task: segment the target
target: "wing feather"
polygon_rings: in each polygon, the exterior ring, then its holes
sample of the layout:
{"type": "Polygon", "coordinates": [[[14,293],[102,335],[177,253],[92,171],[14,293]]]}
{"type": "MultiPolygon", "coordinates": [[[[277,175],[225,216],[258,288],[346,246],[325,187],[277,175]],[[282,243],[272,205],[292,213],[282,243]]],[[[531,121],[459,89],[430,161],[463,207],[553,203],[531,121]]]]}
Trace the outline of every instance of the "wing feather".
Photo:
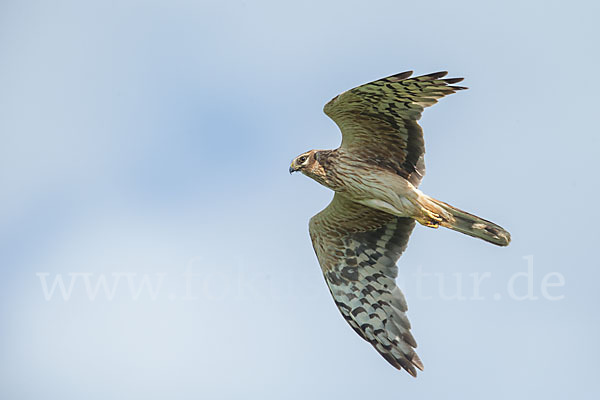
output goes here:
{"type": "Polygon", "coordinates": [[[438,99],[455,92],[467,88],[453,85],[464,78],[444,78],[448,73],[444,71],[411,78],[412,70],[377,80],[357,87],[338,95],[324,106],[324,111],[339,127],[342,133],[342,148],[358,153],[367,161],[384,168],[391,170],[408,180],[417,187],[425,173],[424,162],[425,147],[421,128],[417,123],[424,109],[436,103],[438,99]]]}
{"type": "Polygon", "coordinates": [[[374,347],[390,364],[399,369],[404,369],[412,375],[416,377],[416,368],[423,370],[423,365],[413,349],[418,345],[410,332],[411,325],[406,316],[407,307],[405,299],[395,282],[398,272],[396,263],[406,246],[416,222],[412,219],[398,217],[355,203],[336,193],[330,205],[311,219],[309,227],[312,242],[331,294],[343,317],[354,330],[374,347]]]}

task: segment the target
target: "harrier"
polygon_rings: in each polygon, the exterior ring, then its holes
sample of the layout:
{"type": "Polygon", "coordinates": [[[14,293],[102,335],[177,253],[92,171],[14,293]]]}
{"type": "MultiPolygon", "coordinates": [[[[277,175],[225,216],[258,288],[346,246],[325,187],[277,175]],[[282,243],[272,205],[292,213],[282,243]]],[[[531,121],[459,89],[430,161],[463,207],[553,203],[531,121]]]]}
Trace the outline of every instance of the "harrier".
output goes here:
{"type": "Polygon", "coordinates": [[[396,263],[404,250],[416,222],[431,228],[445,227],[503,247],[510,243],[510,234],[500,226],[435,199],[417,189],[424,175],[424,141],[421,127],[417,123],[423,110],[445,96],[466,88],[454,85],[464,78],[444,79],[448,72],[439,72],[412,78],[408,71],[362,85],[338,95],[325,105],[324,112],[341,128],[342,144],[336,150],[311,150],[296,157],[289,168],[290,173],[299,171],[335,192],[333,199],[327,207],[311,219],[309,225],[311,240],[328,286],[338,308],[349,325],[393,366],[416,377],[416,368],[423,370],[423,365],[413,349],[418,346],[410,331],[411,326],[406,316],[407,306],[404,296],[395,283],[398,272],[396,263]]]}

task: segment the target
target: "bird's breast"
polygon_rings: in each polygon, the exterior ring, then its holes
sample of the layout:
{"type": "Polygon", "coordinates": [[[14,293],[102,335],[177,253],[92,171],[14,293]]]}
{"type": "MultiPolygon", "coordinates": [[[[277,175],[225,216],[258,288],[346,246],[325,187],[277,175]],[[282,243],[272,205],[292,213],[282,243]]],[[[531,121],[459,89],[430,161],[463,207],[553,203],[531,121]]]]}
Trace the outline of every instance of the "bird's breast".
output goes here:
{"type": "Polygon", "coordinates": [[[412,215],[413,201],[417,195],[417,189],[406,179],[394,173],[368,164],[356,162],[351,164],[340,164],[336,166],[333,174],[337,183],[332,189],[348,198],[361,204],[400,216],[412,215]]]}

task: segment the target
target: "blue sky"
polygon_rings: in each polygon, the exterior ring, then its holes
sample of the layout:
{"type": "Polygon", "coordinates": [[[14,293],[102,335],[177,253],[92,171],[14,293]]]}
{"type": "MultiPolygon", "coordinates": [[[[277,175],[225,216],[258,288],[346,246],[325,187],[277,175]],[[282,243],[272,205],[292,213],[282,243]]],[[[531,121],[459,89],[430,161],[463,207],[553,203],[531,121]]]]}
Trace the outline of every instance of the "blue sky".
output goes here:
{"type": "Polygon", "coordinates": [[[597,398],[599,315],[596,202],[599,196],[596,109],[600,81],[593,75],[600,67],[596,3],[581,1],[427,2],[305,2],[153,1],[83,2],[3,1],[0,5],[0,267],[0,397],[29,399],[236,398],[284,399],[369,397],[527,399],[597,398]],[[335,148],[341,139],[335,124],[322,113],[322,105],[337,94],[358,84],[412,68],[418,75],[446,69],[471,89],[448,97],[424,113],[427,173],[421,188],[429,194],[507,227],[514,242],[503,250],[449,231],[417,227],[400,262],[399,283],[406,293],[413,330],[426,369],[416,380],[392,368],[345,324],[329,296],[308,237],[307,220],[330,202],[331,192],[308,179],[287,174],[290,159],[309,148],[335,148]],[[57,277],[74,287],[66,299],[49,289],[57,277]],[[106,279],[113,292],[88,295],[99,279],[106,279]],[[477,294],[472,281],[488,273],[477,294]]]}

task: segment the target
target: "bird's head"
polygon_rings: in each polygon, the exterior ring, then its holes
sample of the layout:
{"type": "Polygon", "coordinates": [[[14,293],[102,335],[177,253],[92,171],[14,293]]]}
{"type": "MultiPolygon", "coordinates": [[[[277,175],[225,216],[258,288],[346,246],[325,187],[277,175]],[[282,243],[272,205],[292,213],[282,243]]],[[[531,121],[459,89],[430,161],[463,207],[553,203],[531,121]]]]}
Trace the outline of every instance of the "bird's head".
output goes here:
{"type": "Polygon", "coordinates": [[[290,174],[299,171],[305,174],[309,174],[318,166],[317,153],[319,153],[315,150],[311,150],[301,154],[292,160],[289,170],[290,174]]]}

